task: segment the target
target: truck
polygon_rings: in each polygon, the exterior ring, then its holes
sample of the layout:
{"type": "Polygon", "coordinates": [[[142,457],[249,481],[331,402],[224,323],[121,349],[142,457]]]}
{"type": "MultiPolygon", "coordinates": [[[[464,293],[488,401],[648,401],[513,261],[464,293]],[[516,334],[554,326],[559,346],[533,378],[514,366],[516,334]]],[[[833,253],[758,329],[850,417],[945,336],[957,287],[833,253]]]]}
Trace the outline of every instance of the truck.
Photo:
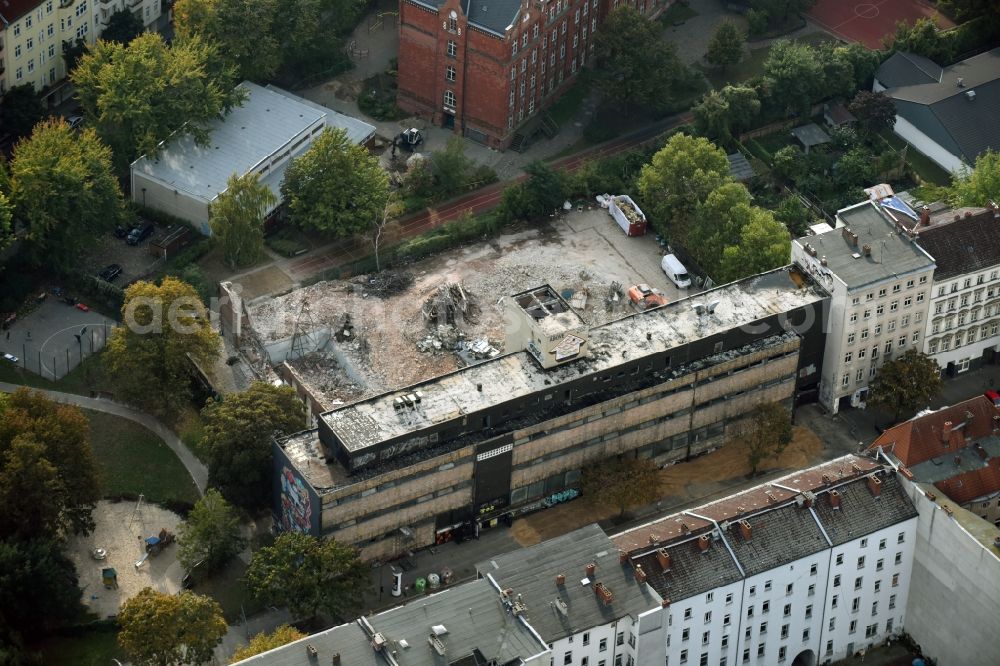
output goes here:
{"type": "Polygon", "coordinates": [[[645,234],[647,225],[646,217],[636,203],[627,195],[613,195],[608,198],[608,209],[610,214],[628,236],[641,236],[645,234]]]}
{"type": "Polygon", "coordinates": [[[669,279],[680,289],[688,288],[691,284],[690,276],[683,264],[672,254],[666,254],[661,261],[661,268],[669,279]]]}
{"type": "Polygon", "coordinates": [[[668,300],[660,291],[643,283],[631,286],[628,290],[628,295],[635,309],[641,312],[667,304],[668,300]]]}

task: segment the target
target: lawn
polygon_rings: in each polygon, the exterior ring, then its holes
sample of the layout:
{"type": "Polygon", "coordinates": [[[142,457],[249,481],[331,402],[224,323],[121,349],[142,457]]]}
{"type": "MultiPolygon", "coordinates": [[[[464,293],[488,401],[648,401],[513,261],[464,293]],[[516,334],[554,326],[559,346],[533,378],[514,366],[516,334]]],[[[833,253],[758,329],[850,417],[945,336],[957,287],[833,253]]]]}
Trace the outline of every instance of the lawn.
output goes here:
{"type": "MultiPolygon", "coordinates": [[[[772,46],[768,45],[763,47],[751,50],[748,56],[739,63],[728,67],[724,70],[699,64],[694,65],[702,70],[716,91],[727,85],[742,82],[763,74],[763,67],[772,46]]],[[[826,42],[836,41],[833,37],[821,32],[808,34],[796,39],[795,42],[816,46],[826,42]]]]}
{"type": "Polygon", "coordinates": [[[548,109],[548,115],[557,125],[562,126],[574,119],[580,109],[582,103],[591,88],[591,78],[587,75],[589,70],[584,70],[577,82],[548,109]]]}
{"type": "Polygon", "coordinates": [[[252,598],[245,585],[245,576],[247,564],[237,556],[223,570],[196,582],[192,587],[192,591],[204,595],[211,596],[220,604],[227,622],[234,624],[240,621],[243,615],[251,616],[265,609],[264,604],[252,598]]]}
{"type": "Polygon", "coordinates": [[[173,427],[184,444],[203,463],[208,464],[208,451],[202,445],[202,438],[204,427],[204,422],[199,411],[189,404],[183,409],[174,422],[173,427]]]}
{"type": "Polygon", "coordinates": [[[82,363],[65,376],[58,380],[53,382],[25,369],[6,362],[0,365],[0,381],[37,388],[89,396],[96,391],[102,391],[113,392],[113,383],[106,377],[99,353],[84,359],[82,363]]]}
{"type": "MultiPolygon", "coordinates": [[[[925,155],[910,145],[906,155],[907,163],[919,177],[921,181],[943,186],[951,185],[951,177],[947,172],[925,155]]],[[[907,145],[905,141],[890,130],[884,130],[881,134],[888,144],[898,151],[907,145]]]]}
{"type": "Polygon", "coordinates": [[[693,9],[685,2],[676,2],[662,13],[658,20],[663,26],[668,27],[682,24],[689,19],[698,16],[698,12],[693,9]]]}
{"type": "Polygon", "coordinates": [[[92,448],[101,470],[105,485],[104,494],[108,497],[143,494],[147,500],[155,503],[178,502],[193,504],[199,496],[196,486],[185,468],[170,448],[155,434],[139,424],[117,416],[88,410],[83,410],[90,420],[92,448]]]}
{"type": "Polygon", "coordinates": [[[117,632],[105,629],[96,629],[70,636],[53,636],[46,639],[42,650],[44,657],[43,663],[53,666],[107,666],[114,663],[113,658],[124,661],[126,657],[117,645],[117,632]]]}

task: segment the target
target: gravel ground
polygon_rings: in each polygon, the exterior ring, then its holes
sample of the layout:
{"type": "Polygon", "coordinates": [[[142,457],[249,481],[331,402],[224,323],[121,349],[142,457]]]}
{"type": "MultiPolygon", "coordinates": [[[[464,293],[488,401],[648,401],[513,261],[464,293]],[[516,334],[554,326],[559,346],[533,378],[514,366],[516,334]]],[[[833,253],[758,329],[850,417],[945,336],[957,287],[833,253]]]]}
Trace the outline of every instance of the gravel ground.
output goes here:
{"type": "Polygon", "coordinates": [[[100,500],[93,514],[97,527],[89,537],[71,537],[68,552],[76,567],[83,593],[83,603],[100,618],[116,615],[122,603],[147,587],[166,593],[178,592],[183,574],[181,565],[176,559],[177,543],[167,546],[159,555],[150,557],[139,567],[134,566],[145,554],[143,538],[157,535],[162,527],[175,534],[181,520],[180,516],[161,507],[143,502],[138,512],[134,501],[113,502],[100,500]],[[106,589],[102,583],[102,568],[111,567],[117,571],[118,589],[106,589]],[[91,554],[95,548],[102,548],[108,553],[105,560],[95,560],[91,554]]]}

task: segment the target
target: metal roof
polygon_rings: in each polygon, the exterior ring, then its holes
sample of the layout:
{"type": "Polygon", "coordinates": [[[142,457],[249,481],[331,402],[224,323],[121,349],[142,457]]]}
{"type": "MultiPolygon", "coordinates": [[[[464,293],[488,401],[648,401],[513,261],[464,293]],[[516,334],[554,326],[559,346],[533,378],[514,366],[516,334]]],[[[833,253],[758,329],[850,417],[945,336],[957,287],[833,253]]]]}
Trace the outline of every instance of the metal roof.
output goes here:
{"type": "MultiPolygon", "coordinates": [[[[521,0],[463,0],[461,4],[463,12],[467,18],[470,25],[481,28],[502,37],[513,24],[520,12],[521,6],[521,0]]],[[[443,0],[412,0],[418,4],[437,10],[444,4],[443,0]]]]}
{"type": "Polygon", "coordinates": [[[797,127],[791,130],[792,135],[807,148],[813,146],[827,143],[831,140],[828,134],[820,127],[814,123],[810,123],[805,125],[797,127]]]}
{"type": "Polygon", "coordinates": [[[739,182],[744,182],[757,175],[752,166],[745,156],[740,151],[726,156],[729,162],[729,168],[730,176],[735,180],[739,182]]]}
{"type": "Polygon", "coordinates": [[[938,82],[942,75],[943,69],[938,65],[929,59],[915,54],[903,52],[896,52],[880,65],[875,74],[876,79],[887,88],[938,82]]]}

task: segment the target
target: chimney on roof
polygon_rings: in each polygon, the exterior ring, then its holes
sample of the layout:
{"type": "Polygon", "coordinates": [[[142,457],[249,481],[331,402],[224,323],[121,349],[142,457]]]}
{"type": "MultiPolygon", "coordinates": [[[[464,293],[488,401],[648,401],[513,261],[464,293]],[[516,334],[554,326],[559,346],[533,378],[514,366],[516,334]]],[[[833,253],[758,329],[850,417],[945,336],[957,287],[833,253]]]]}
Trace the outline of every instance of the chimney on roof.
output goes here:
{"type": "Polygon", "coordinates": [[[867,478],[867,484],[870,491],[873,497],[879,497],[881,493],[882,482],[877,476],[873,475],[868,477],[867,478]]]}
{"type": "Polygon", "coordinates": [[[338,653],[334,653],[331,657],[331,664],[334,666],[338,666],[341,662],[341,657],[339,651],[338,653]]]}
{"type": "Polygon", "coordinates": [[[943,425],[941,434],[942,444],[947,448],[950,444],[950,438],[952,430],[953,423],[950,421],[946,421],[943,425]]]}
{"type": "Polygon", "coordinates": [[[589,577],[594,577],[596,569],[596,564],[592,563],[588,563],[585,568],[586,575],[589,577]]]}
{"type": "Polygon", "coordinates": [[[993,211],[995,219],[1000,219],[1000,205],[998,205],[996,201],[990,199],[989,204],[990,207],[993,211]]]}
{"type": "MultiPolygon", "coordinates": [[[[670,599],[665,597],[661,602],[661,607],[665,609],[669,607],[671,603],[670,599]]],[[[1000,537],[997,537],[998,541],[1000,541],[1000,537]]],[[[999,546],[1000,548],[1000,544],[996,544],[999,546]]]]}
{"type": "Polygon", "coordinates": [[[704,553],[708,551],[710,546],[710,537],[706,534],[700,536],[698,540],[698,547],[700,552],[704,553]]]}
{"type": "Polygon", "coordinates": [[[862,249],[863,251],[863,255],[867,257],[871,257],[871,251],[872,249],[870,244],[864,244],[862,249]]]}
{"type": "Polygon", "coordinates": [[[594,585],[595,593],[601,600],[605,606],[611,605],[614,596],[612,591],[603,582],[599,582],[594,585]]]}
{"type": "Polygon", "coordinates": [[[650,544],[651,545],[655,545],[659,542],[658,535],[654,534],[650,534],[648,539],[650,544]]]}
{"type": "Polygon", "coordinates": [[[752,528],[749,522],[745,520],[740,520],[738,524],[740,533],[742,537],[745,541],[749,541],[752,536],[752,528]]]}
{"type": "Polygon", "coordinates": [[[841,507],[841,497],[840,493],[836,490],[832,490],[829,494],[830,505],[833,510],[839,510],[841,507]]]}
{"type": "Polygon", "coordinates": [[[928,205],[924,205],[921,209],[920,214],[920,226],[930,226],[930,209],[928,205]]]}
{"type": "Polygon", "coordinates": [[[656,551],[656,558],[663,572],[668,572],[671,568],[671,557],[668,551],[664,548],[661,548],[656,551]]]}
{"type": "Polygon", "coordinates": [[[627,552],[623,550],[619,550],[619,563],[624,564],[630,560],[629,556],[627,552]]]}
{"type": "Polygon", "coordinates": [[[957,77],[956,84],[957,82],[957,87],[962,88],[964,87],[964,81],[963,77],[957,77]]]}
{"type": "Polygon", "coordinates": [[[960,214],[956,213],[955,213],[953,217],[953,221],[960,221],[961,217],[960,214]]]}
{"type": "Polygon", "coordinates": [[[973,213],[972,212],[967,210],[966,212],[965,210],[964,217],[967,219],[971,218],[973,215],[973,213]]]}
{"type": "Polygon", "coordinates": [[[642,584],[646,582],[647,578],[646,574],[640,565],[636,565],[634,571],[634,576],[637,583],[642,584]]]}
{"type": "Polygon", "coordinates": [[[478,392],[482,392],[483,391],[483,387],[482,383],[477,383],[477,390],[478,392]]]}
{"type": "Polygon", "coordinates": [[[310,658],[317,657],[318,653],[317,649],[311,644],[307,644],[306,649],[307,649],[307,653],[310,658]]]}
{"type": "Polygon", "coordinates": [[[822,481],[824,485],[829,485],[832,481],[831,477],[827,474],[823,474],[822,477],[822,481]]]}
{"type": "Polygon", "coordinates": [[[682,522],[680,526],[682,534],[686,535],[690,532],[690,528],[686,525],[688,524],[682,522]]]}
{"type": "Polygon", "coordinates": [[[827,267],[826,266],[828,265],[828,261],[826,255],[823,255],[820,260],[821,266],[827,267]]]}
{"type": "Polygon", "coordinates": [[[899,467],[899,472],[907,479],[912,481],[914,477],[913,473],[907,468],[903,466],[899,467]]]}
{"type": "Polygon", "coordinates": [[[566,578],[564,574],[558,574],[556,577],[556,584],[559,586],[564,586],[565,584],[566,578]]]}

